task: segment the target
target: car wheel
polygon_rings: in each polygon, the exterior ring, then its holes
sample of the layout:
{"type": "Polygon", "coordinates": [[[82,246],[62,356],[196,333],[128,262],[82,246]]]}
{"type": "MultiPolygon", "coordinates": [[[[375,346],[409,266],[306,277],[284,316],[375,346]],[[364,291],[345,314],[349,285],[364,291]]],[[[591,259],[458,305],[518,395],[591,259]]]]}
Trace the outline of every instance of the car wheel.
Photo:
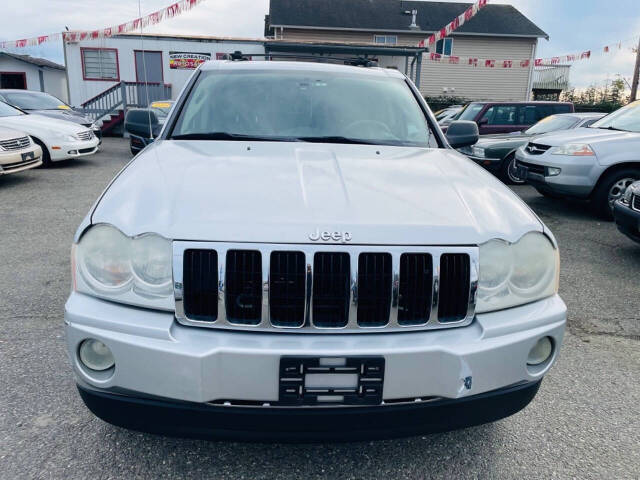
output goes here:
{"type": "Polygon", "coordinates": [[[37,139],[32,137],[34,142],[41,147],[42,151],[42,163],[41,168],[46,168],[50,167],[52,163],[51,160],[50,154],[48,150],[48,149],[44,143],[37,139]]]}
{"type": "Polygon", "coordinates": [[[595,189],[592,197],[593,207],[597,214],[603,218],[609,220],[613,220],[613,209],[615,201],[622,197],[627,187],[632,183],[640,178],[640,169],[634,168],[628,168],[611,172],[605,175],[600,181],[595,189]]]}
{"type": "Polygon", "coordinates": [[[515,158],[515,154],[511,154],[506,157],[502,163],[501,168],[500,177],[503,182],[507,184],[516,185],[521,185],[525,183],[525,180],[519,177],[516,172],[517,172],[515,158]]]}

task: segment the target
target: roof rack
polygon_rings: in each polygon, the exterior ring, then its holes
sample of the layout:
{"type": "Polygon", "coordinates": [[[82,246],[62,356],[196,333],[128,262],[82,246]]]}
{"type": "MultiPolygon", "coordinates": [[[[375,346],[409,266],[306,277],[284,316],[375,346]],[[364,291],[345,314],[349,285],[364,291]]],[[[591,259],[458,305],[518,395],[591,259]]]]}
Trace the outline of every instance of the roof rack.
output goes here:
{"type": "Polygon", "coordinates": [[[238,50],[232,53],[223,55],[221,59],[235,61],[246,61],[254,57],[264,57],[269,60],[273,58],[286,58],[298,60],[313,60],[322,63],[326,63],[329,61],[333,61],[342,63],[346,65],[365,67],[365,68],[378,66],[378,60],[360,56],[356,57],[335,57],[331,56],[302,54],[278,53],[256,54],[244,54],[238,50]]]}

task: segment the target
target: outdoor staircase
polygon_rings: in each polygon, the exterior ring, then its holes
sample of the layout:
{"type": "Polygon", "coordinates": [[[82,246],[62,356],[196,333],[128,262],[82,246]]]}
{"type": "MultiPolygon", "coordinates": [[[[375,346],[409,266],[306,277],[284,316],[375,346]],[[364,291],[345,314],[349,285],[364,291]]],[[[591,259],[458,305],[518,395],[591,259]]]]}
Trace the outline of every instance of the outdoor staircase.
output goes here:
{"type": "Polygon", "coordinates": [[[154,101],[171,99],[171,84],[146,82],[133,82],[121,81],[92,98],[81,104],[83,113],[94,120],[103,119],[102,134],[113,134],[124,121],[127,109],[132,108],[144,108],[154,101]]]}

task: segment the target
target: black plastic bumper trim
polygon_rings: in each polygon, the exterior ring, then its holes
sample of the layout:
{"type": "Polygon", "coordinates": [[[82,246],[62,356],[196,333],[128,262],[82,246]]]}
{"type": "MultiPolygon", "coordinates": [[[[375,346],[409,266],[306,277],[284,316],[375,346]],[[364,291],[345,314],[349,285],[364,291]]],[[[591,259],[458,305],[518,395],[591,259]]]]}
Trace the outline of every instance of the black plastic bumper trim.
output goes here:
{"type": "Polygon", "coordinates": [[[107,422],[117,426],[157,434],[195,438],[253,441],[349,441],[400,437],[452,430],[490,422],[512,415],[525,407],[536,396],[541,380],[459,399],[447,399],[409,404],[368,407],[299,407],[287,408],[216,406],[205,404],[146,399],[88,390],[78,386],[79,392],[85,404],[97,416],[107,422]]]}

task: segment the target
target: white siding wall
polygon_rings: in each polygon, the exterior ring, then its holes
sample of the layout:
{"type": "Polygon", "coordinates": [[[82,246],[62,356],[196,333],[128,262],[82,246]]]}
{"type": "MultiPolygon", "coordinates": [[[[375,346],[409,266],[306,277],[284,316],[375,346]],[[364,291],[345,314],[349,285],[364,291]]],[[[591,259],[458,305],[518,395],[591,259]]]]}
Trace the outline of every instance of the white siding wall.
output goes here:
{"type": "Polygon", "coordinates": [[[110,81],[83,80],[81,53],[81,47],[88,48],[114,48],[118,50],[119,73],[121,81],[136,81],[134,50],[142,50],[143,44],[145,50],[162,52],[164,83],[172,85],[172,95],[175,100],[194,70],[169,69],[169,52],[210,53],[215,60],[217,53],[230,53],[239,50],[247,54],[264,54],[264,47],[262,43],[257,41],[248,42],[219,40],[201,39],[144,38],[142,43],[140,38],[120,37],[113,37],[108,39],[90,40],[66,45],[67,78],[69,83],[70,97],[70,105],[77,106],[100,93],[117,83],[110,81]]]}
{"type": "MultiPolygon", "coordinates": [[[[421,72],[420,89],[423,95],[432,96],[451,95],[477,100],[527,100],[530,69],[517,67],[508,70],[500,68],[470,67],[466,65],[452,65],[431,62],[425,55],[421,72]],[[442,91],[445,87],[449,90],[446,94],[442,91]]],[[[531,59],[536,38],[520,38],[477,36],[457,36],[453,35],[453,55],[495,59],[531,59]]],[[[277,31],[278,39],[294,41],[373,43],[376,32],[358,32],[331,30],[299,29],[286,29],[277,31]]],[[[381,67],[394,67],[404,72],[404,57],[379,57],[381,67]]],[[[398,44],[415,46],[423,38],[424,34],[400,34],[398,34],[398,44]]]]}
{"type": "MultiPolygon", "coordinates": [[[[36,65],[3,56],[0,59],[0,72],[24,72],[26,77],[27,89],[30,90],[41,91],[39,71],[41,68],[36,65]]],[[[66,71],[62,70],[43,68],[44,91],[59,98],[67,103],[66,71]]]]}
{"type": "MultiPolygon", "coordinates": [[[[516,66],[510,69],[505,69],[498,66],[491,68],[486,68],[482,66],[472,67],[465,65],[452,65],[433,62],[424,57],[421,75],[421,92],[428,96],[451,95],[468,98],[474,100],[527,100],[530,69],[516,66]],[[448,93],[443,93],[443,88],[448,88],[448,93]],[[451,92],[452,87],[455,91],[451,92]]],[[[509,59],[518,60],[531,58],[536,39],[523,39],[492,37],[458,36],[453,38],[453,56],[486,58],[500,60],[509,59]]]]}
{"type": "Polygon", "coordinates": [[[39,70],[38,66],[34,65],[11,58],[3,56],[0,59],[0,72],[24,72],[26,75],[27,89],[32,90],[40,91],[40,84],[38,70],[39,70]]]}

